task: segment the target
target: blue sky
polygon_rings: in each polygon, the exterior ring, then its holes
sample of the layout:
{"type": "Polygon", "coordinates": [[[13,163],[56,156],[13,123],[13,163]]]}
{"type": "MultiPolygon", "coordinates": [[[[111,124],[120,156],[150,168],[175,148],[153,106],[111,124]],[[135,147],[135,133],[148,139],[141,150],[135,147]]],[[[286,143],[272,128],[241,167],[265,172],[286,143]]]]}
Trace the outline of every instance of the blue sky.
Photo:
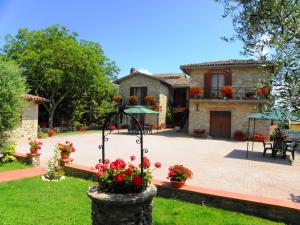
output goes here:
{"type": "Polygon", "coordinates": [[[230,18],[224,20],[221,16],[223,11],[222,5],[216,3],[212,0],[126,0],[45,0],[0,0],[0,47],[4,42],[4,34],[15,34],[19,28],[24,27],[31,29],[40,29],[55,24],[61,24],[67,26],[70,30],[79,33],[79,38],[99,42],[102,46],[106,55],[118,65],[121,70],[119,76],[127,75],[131,66],[137,69],[144,69],[153,73],[180,72],[179,66],[183,64],[214,60],[233,59],[243,59],[239,52],[242,47],[242,43],[227,43],[221,40],[220,36],[232,35],[233,31],[230,18]]]}

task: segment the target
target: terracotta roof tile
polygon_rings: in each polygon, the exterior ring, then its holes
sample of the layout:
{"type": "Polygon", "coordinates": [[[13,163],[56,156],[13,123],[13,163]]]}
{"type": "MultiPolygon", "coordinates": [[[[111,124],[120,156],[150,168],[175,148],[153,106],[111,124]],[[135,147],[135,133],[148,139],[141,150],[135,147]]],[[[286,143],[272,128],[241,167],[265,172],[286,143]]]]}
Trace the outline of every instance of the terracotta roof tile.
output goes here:
{"type": "Polygon", "coordinates": [[[22,97],[23,98],[26,100],[31,101],[35,101],[37,103],[41,103],[50,101],[47,99],[42,97],[29,94],[23,94],[22,97]]]}

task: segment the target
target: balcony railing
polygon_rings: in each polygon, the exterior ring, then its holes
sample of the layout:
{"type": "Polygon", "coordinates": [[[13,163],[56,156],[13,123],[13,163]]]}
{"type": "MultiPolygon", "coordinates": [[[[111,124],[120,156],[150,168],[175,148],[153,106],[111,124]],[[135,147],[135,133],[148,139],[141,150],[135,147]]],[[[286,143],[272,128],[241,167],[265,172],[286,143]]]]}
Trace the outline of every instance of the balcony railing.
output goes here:
{"type": "Polygon", "coordinates": [[[193,99],[230,99],[251,100],[266,99],[266,97],[262,94],[258,94],[256,93],[256,89],[251,87],[232,87],[233,91],[231,95],[232,96],[227,97],[221,93],[221,88],[204,88],[204,91],[200,97],[196,98],[190,98],[193,99]]]}

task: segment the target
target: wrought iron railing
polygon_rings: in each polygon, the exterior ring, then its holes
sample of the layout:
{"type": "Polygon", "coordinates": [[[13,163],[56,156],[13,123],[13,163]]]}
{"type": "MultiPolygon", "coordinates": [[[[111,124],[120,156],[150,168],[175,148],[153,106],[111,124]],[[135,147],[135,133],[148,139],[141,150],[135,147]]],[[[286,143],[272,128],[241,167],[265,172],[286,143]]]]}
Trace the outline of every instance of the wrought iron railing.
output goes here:
{"type": "Polygon", "coordinates": [[[220,88],[204,88],[204,91],[202,95],[197,98],[210,99],[235,99],[253,100],[258,99],[266,99],[266,97],[264,95],[256,93],[256,89],[252,87],[232,87],[233,90],[231,95],[227,96],[223,94],[222,94],[221,90],[221,86],[220,88]]]}

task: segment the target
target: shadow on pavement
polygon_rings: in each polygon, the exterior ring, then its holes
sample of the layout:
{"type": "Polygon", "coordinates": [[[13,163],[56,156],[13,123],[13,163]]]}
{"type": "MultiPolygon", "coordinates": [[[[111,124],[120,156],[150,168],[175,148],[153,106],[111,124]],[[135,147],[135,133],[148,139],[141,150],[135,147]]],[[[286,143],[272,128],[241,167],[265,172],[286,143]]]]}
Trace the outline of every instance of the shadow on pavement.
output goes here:
{"type": "Polygon", "coordinates": [[[273,159],[271,156],[271,154],[266,154],[266,156],[264,158],[262,152],[255,152],[249,151],[248,155],[248,159],[246,154],[247,154],[246,150],[241,150],[235,149],[227,155],[225,156],[226,158],[241,159],[255,161],[260,162],[273,163],[278,164],[287,165],[291,166],[292,165],[290,160],[286,159],[273,159]]]}

